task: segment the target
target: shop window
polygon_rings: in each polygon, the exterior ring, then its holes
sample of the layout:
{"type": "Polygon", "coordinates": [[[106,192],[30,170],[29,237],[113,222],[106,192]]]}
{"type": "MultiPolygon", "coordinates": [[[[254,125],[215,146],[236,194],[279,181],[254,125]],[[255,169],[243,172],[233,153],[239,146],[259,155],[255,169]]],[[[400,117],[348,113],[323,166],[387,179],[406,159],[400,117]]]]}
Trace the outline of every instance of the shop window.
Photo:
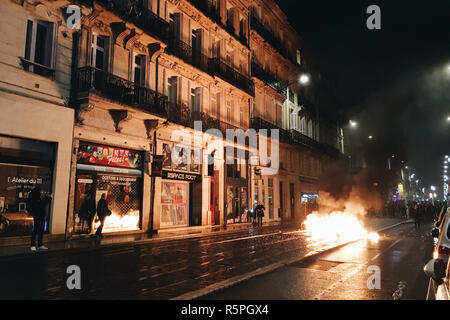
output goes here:
{"type": "Polygon", "coordinates": [[[54,41],[55,27],[54,23],[40,20],[27,20],[27,26],[25,50],[25,56],[22,62],[22,64],[25,70],[44,76],[49,77],[54,76],[53,61],[54,41]]]}
{"type": "MultiPolygon", "coordinates": [[[[18,236],[31,234],[33,223],[33,219],[30,214],[29,195],[30,191],[37,186],[41,189],[41,193],[44,195],[52,193],[52,177],[55,153],[54,144],[30,140],[7,137],[0,137],[0,237],[9,236],[18,236]]],[[[51,203],[45,208],[46,216],[45,231],[49,230],[50,213],[51,203]]]]}
{"type": "Polygon", "coordinates": [[[189,200],[189,183],[183,182],[162,181],[161,186],[161,227],[182,226],[188,226],[189,200]]]}

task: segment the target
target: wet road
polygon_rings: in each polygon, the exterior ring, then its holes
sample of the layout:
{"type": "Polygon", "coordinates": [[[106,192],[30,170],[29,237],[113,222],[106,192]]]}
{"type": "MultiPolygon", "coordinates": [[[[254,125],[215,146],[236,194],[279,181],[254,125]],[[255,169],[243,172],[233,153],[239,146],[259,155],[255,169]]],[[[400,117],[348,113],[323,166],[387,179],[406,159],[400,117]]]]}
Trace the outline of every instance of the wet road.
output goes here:
{"type": "Polygon", "coordinates": [[[283,258],[301,255],[310,250],[302,232],[276,226],[262,229],[253,228],[243,231],[189,239],[172,240],[119,246],[96,246],[94,240],[91,248],[83,250],[69,250],[58,252],[46,252],[17,257],[0,257],[0,299],[135,299],[169,299],[190,291],[205,287],[212,284],[275,262],[283,258]],[[78,265],[81,271],[81,290],[67,290],[66,280],[70,276],[66,272],[69,265],[78,265]]]}
{"type": "Polygon", "coordinates": [[[107,246],[96,245],[94,240],[91,248],[31,254],[18,257],[0,257],[0,299],[170,299],[191,291],[200,289],[232,277],[244,274],[285,259],[300,258],[311,252],[327,247],[329,243],[309,241],[304,231],[277,226],[261,228],[252,228],[238,232],[218,234],[196,238],[107,246]],[[72,265],[80,266],[81,274],[81,290],[68,290],[66,283],[68,277],[67,268],[72,265]]]}
{"type": "Polygon", "coordinates": [[[315,299],[338,300],[362,299],[366,300],[425,299],[427,290],[428,280],[423,271],[423,266],[431,259],[433,247],[433,241],[430,235],[431,223],[416,231],[413,224],[409,223],[397,227],[382,235],[377,242],[366,240],[362,240],[345,246],[304,260],[279,269],[271,273],[254,278],[248,281],[207,296],[202,299],[244,299],[270,300],[281,299],[288,300],[315,299]],[[373,289],[368,289],[368,278],[374,275],[379,270],[380,289],[376,289],[376,281],[373,276],[369,282],[373,289]]]}

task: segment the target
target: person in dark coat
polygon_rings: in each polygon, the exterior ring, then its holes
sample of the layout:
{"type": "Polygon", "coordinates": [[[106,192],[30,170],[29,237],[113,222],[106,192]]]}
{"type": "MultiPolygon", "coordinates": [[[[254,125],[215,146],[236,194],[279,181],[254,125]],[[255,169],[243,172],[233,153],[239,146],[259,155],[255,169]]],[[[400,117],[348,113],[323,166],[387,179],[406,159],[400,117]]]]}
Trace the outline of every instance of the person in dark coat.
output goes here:
{"type": "Polygon", "coordinates": [[[255,210],[257,218],[257,225],[259,226],[263,224],[262,222],[263,216],[264,218],[264,213],[265,207],[261,203],[256,206],[255,210]]]}
{"type": "Polygon", "coordinates": [[[43,245],[43,235],[45,227],[46,213],[46,209],[51,200],[51,195],[42,197],[39,185],[37,186],[29,193],[30,207],[31,215],[33,218],[33,229],[31,239],[31,251],[42,250],[47,250],[48,248],[43,245]],[[38,239],[38,245],[36,249],[36,235],[38,239]]]}
{"type": "Polygon", "coordinates": [[[100,200],[98,201],[97,206],[97,214],[101,224],[100,225],[97,230],[95,234],[96,237],[102,238],[102,231],[106,217],[110,215],[112,213],[111,212],[108,207],[108,204],[106,200],[106,195],[107,194],[103,193],[100,200]]]}
{"type": "Polygon", "coordinates": [[[79,216],[81,220],[82,229],[84,230],[84,226],[86,223],[87,227],[87,234],[91,233],[92,223],[93,217],[94,219],[96,209],[95,202],[95,201],[92,196],[91,193],[86,193],[84,202],[83,203],[80,208],[79,212],[79,216]]]}

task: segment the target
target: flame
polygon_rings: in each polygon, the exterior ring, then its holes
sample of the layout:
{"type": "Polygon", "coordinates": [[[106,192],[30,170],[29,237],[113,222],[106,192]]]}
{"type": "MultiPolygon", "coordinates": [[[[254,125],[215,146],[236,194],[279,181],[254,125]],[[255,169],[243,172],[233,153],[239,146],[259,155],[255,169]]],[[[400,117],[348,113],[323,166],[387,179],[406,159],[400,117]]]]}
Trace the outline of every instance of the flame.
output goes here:
{"type": "MultiPolygon", "coordinates": [[[[139,229],[139,210],[131,210],[124,215],[120,215],[113,211],[112,214],[105,219],[105,224],[102,230],[108,232],[115,231],[120,231],[135,230],[139,229]]],[[[95,230],[101,225],[99,221],[95,223],[95,230]]]]}
{"type": "Polygon", "coordinates": [[[318,203],[320,208],[319,212],[316,211],[308,215],[303,223],[305,227],[307,236],[313,241],[333,242],[342,243],[362,239],[367,239],[376,243],[379,239],[379,235],[375,232],[370,232],[365,228],[363,223],[360,218],[366,214],[366,209],[368,205],[367,201],[353,190],[347,199],[335,199],[329,193],[323,192],[319,192],[318,203]]]}
{"type": "Polygon", "coordinates": [[[360,239],[365,237],[369,234],[356,216],[352,214],[338,211],[339,212],[333,212],[329,214],[321,214],[316,212],[309,215],[304,223],[308,236],[310,236],[312,240],[324,240],[332,242],[345,242],[360,239]]]}

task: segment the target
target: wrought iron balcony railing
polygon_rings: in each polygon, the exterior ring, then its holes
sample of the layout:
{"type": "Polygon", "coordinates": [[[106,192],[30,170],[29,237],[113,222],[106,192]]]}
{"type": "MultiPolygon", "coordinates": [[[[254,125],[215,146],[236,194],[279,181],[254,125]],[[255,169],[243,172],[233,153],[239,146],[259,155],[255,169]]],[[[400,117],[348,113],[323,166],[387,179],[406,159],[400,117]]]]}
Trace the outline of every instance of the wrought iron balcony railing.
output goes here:
{"type": "Polygon", "coordinates": [[[214,22],[216,23],[226,30],[238,40],[243,44],[248,47],[248,43],[247,39],[245,35],[240,33],[238,37],[235,33],[235,28],[227,22],[226,24],[223,23],[221,17],[219,9],[211,0],[188,0],[191,4],[199,10],[214,22]]]}
{"type": "Polygon", "coordinates": [[[169,46],[166,48],[166,52],[170,53],[182,59],[188,63],[192,65],[205,72],[209,72],[209,66],[208,68],[209,59],[208,57],[198,51],[198,52],[193,51],[193,48],[188,44],[180,40],[173,39],[169,42],[169,46]]]}
{"type": "Polygon", "coordinates": [[[261,65],[254,60],[252,60],[251,66],[252,76],[254,76],[264,82],[275,90],[281,94],[286,97],[287,93],[287,87],[284,83],[279,80],[271,73],[265,70],[264,69],[261,65]]]}
{"type": "Polygon", "coordinates": [[[279,136],[279,140],[280,142],[291,143],[291,134],[288,130],[283,129],[276,125],[270,122],[265,120],[258,117],[253,117],[251,123],[253,128],[257,130],[263,129],[267,129],[267,136],[271,136],[271,130],[274,129],[278,130],[279,136]]]}
{"type": "Polygon", "coordinates": [[[247,77],[243,75],[227,64],[218,57],[209,59],[209,70],[211,74],[216,75],[236,86],[253,96],[254,96],[254,85],[252,81],[247,77]]]}
{"type": "Polygon", "coordinates": [[[140,86],[135,83],[106,72],[102,70],[87,66],[78,69],[76,77],[76,89],[78,93],[87,92],[93,92],[106,98],[117,102],[126,105],[146,111],[161,116],[166,117],[167,113],[167,97],[163,96],[148,88],[140,86]]]}
{"type": "Polygon", "coordinates": [[[340,154],[338,149],[326,144],[319,142],[308,136],[292,128],[291,132],[292,136],[292,140],[293,142],[304,146],[319,152],[321,152],[336,156],[340,154]]]}
{"type": "Polygon", "coordinates": [[[253,10],[250,15],[250,26],[252,30],[254,30],[266,41],[276,50],[282,55],[287,58],[289,58],[289,53],[282,41],[268,28],[261,22],[253,10]]]}
{"type": "Polygon", "coordinates": [[[144,6],[144,1],[138,0],[76,0],[92,7],[94,2],[96,2],[117,15],[124,20],[131,22],[147,33],[156,37],[166,43],[169,41],[170,34],[169,31],[169,23],[144,6]]]}

